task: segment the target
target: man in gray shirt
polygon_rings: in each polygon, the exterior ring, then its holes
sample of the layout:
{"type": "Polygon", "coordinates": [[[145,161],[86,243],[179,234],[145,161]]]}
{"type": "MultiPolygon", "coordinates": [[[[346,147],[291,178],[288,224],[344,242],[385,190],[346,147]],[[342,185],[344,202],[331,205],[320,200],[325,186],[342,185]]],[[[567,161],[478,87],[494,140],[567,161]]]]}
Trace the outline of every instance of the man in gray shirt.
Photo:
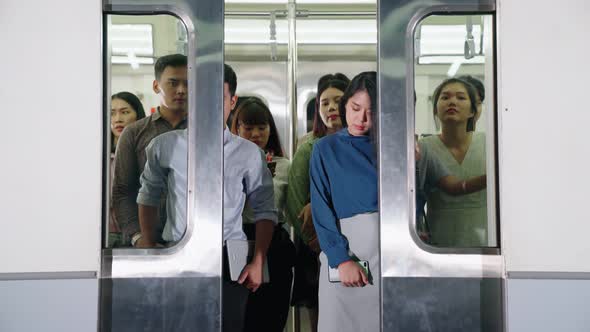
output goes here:
{"type": "MultiPolygon", "coordinates": [[[[187,99],[187,57],[180,54],[161,56],[155,63],[155,79],[153,83],[153,91],[159,96],[160,106],[155,113],[126,127],[119,139],[115,155],[114,166],[114,174],[112,188],[113,209],[121,229],[123,243],[133,246],[140,236],[140,231],[138,219],[138,207],[136,201],[140,185],[139,179],[144,169],[146,161],[145,149],[154,137],[175,129],[186,129],[187,99]]],[[[159,214],[162,221],[158,228],[161,232],[166,216],[165,209],[165,197],[162,196],[159,214]]]]}
{"type": "MultiPolygon", "coordinates": [[[[231,133],[225,125],[223,136],[224,140],[223,242],[229,240],[246,240],[246,236],[242,229],[242,214],[246,200],[253,212],[256,225],[255,250],[251,262],[245,266],[237,282],[230,281],[227,255],[224,247],[223,272],[223,331],[237,331],[242,332],[248,291],[256,291],[262,283],[264,264],[277,219],[277,213],[274,202],[273,181],[262,150],[255,144],[231,133]]],[[[155,226],[157,222],[157,213],[158,198],[164,190],[168,190],[167,203],[167,219],[163,234],[164,240],[174,243],[182,238],[186,227],[186,186],[188,137],[186,129],[167,133],[155,138],[148,146],[146,152],[148,159],[140,181],[142,185],[137,198],[141,231],[141,237],[138,242],[139,247],[152,248],[157,246],[155,226]]],[[[225,65],[224,76],[224,124],[237,100],[235,94],[237,79],[235,73],[230,66],[225,65]]]]}

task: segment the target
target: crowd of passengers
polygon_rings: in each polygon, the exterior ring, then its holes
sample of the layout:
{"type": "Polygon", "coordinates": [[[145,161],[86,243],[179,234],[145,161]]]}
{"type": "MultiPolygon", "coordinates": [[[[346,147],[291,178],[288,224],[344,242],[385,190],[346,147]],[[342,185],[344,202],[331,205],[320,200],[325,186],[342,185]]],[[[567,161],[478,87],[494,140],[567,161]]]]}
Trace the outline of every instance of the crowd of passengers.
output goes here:
{"type": "MultiPolygon", "coordinates": [[[[377,77],[375,72],[363,72],[351,79],[340,73],[323,75],[318,81],[313,130],[302,138],[292,161],[285,157],[273,116],[267,105],[258,98],[249,98],[237,105],[237,77],[230,65],[224,65],[223,104],[224,130],[223,134],[224,160],[223,240],[255,240],[255,254],[236,282],[229,277],[227,251],[224,244],[223,271],[223,331],[284,331],[290,305],[304,306],[309,310],[311,331],[379,331],[379,251],[376,131],[377,77]],[[263,283],[263,265],[267,261],[271,282],[263,283]],[[294,227],[296,235],[295,244],[290,239],[286,225],[294,227]],[[330,276],[329,268],[335,269],[337,277],[330,276]]],[[[154,114],[146,115],[140,100],[129,91],[112,95],[111,125],[113,147],[111,161],[112,189],[109,246],[151,248],[171,246],[181,239],[186,229],[187,165],[187,57],[176,53],[158,58],[152,90],[159,96],[160,104],[154,114]]],[[[485,95],[482,83],[469,76],[444,80],[433,93],[433,114],[441,133],[417,140],[415,148],[416,170],[416,211],[420,237],[434,245],[461,247],[485,246],[487,242],[485,174],[485,135],[475,130],[485,95]]]]}

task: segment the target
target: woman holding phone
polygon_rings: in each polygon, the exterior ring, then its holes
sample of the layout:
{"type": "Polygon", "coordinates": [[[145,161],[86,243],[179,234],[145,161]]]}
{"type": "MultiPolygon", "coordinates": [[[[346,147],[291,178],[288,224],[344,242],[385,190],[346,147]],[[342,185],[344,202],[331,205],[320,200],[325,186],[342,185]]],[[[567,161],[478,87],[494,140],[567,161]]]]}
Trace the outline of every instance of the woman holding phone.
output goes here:
{"type": "Polygon", "coordinates": [[[295,278],[293,288],[293,305],[306,307],[309,313],[310,331],[313,332],[317,331],[318,286],[319,268],[318,255],[320,251],[311,216],[310,191],[310,179],[309,175],[311,154],[315,144],[322,137],[336,133],[342,128],[342,124],[339,113],[339,106],[340,100],[350,81],[344,74],[336,73],[323,75],[318,81],[313,127],[310,137],[299,146],[293,158],[291,168],[289,172],[289,185],[287,193],[286,216],[286,221],[294,227],[296,235],[297,256],[295,266],[295,278]]]}
{"type": "Polygon", "coordinates": [[[339,111],[344,128],[333,135],[327,136],[316,143],[312,155],[310,167],[311,187],[311,206],[314,225],[322,252],[320,256],[319,319],[318,329],[322,332],[361,331],[376,331],[380,330],[379,307],[379,284],[380,268],[378,244],[379,238],[376,142],[375,125],[376,119],[377,81],[375,72],[363,72],[352,80],[341,99],[339,111]]]}

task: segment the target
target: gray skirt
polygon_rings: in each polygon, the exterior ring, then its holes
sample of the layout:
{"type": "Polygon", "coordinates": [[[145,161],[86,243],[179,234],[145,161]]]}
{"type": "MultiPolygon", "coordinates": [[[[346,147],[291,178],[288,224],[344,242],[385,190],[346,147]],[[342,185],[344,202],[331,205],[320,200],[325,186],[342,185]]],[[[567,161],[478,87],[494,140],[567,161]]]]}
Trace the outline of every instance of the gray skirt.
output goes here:
{"type": "Polygon", "coordinates": [[[356,255],[360,260],[368,261],[373,283],[362,287],[345,287],[340,283],[333,283],[329,281],[328,273],[329,268],[326,255],[322,252],[320,256],[319,313],[318,332],[345,332],[349,331],[362,332],[378,332],[380,328],[380,305],[379,300],[380,284],[379,237],[379,224],[378,213],[362,214],[340,220],[341,233],[348,239],[350,251],[356,255]]]}

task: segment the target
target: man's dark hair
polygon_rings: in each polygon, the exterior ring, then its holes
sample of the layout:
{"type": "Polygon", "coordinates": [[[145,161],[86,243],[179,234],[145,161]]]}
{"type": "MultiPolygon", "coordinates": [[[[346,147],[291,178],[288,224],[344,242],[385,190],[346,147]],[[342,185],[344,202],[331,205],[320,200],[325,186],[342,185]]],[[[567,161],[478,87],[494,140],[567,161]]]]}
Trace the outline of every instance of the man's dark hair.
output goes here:
{"type": "Polygon", "coordinates": [[[187,56],[180,54],[173,54],[169,55],[166,55],[158,58],[156,62],[154,67],[155,71],[155,78],[159,81],[166,67],[187,67],[187,56]]]}
{"type": "Polygon", "coordinates": [[[237,87],[237,78],[236,74],[232,68],[232,67],[226,64],[224,64],[224,83],[227,83],[229,86],[229,90],[231,98],[235,95],[237,87]]]}

